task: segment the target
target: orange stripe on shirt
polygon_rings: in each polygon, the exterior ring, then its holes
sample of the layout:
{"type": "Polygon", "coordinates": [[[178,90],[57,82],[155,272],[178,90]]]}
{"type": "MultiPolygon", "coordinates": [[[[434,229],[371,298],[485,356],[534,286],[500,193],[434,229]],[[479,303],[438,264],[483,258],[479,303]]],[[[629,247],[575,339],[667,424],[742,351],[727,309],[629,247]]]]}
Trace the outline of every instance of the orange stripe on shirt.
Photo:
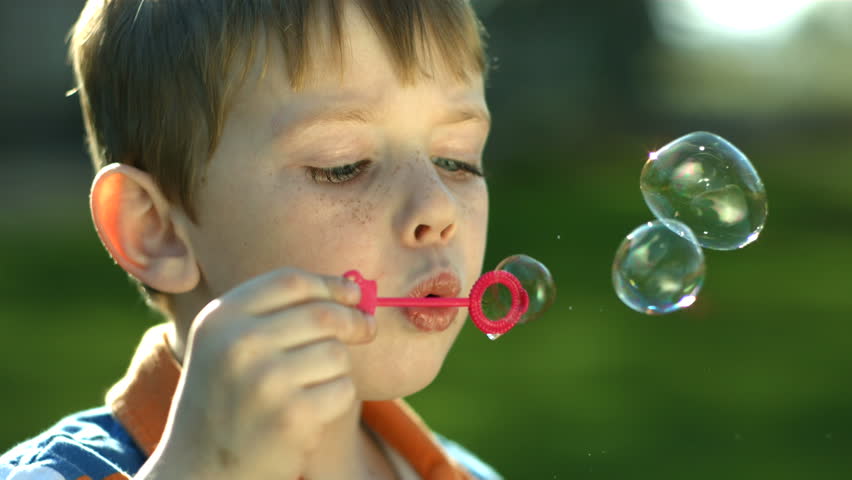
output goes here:
{"type": "Polygon", "coordinates": [[[121,473],[117,472],[108,476],[101,480],[129,480],[129,477],[121,473]]]}
{"type": "MultiPolygon", "coordinates": [[[[119,472],[116,472],[105,477],[101,480],[129,480],[129,477],[119,472]]],[[[74,480],[92,480],[91,476],[86,475],[82,475],[74,480]]]]}
{"type": "Polygon", "coordinates": [[[471,478],[466,471],[453,461],[440,446],[425,423],[402,399],[392,401],[363,401],[362,419],[406,459],[424,480],[462,480],[471,478]]]}

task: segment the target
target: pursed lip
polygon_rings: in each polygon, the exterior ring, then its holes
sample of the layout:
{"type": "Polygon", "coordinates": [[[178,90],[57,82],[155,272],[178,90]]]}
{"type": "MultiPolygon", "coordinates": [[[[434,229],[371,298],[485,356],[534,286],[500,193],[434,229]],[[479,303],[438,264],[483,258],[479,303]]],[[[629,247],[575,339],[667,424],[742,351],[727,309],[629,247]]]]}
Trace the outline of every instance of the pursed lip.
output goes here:
{"type": "MultiPolygon", "coordinates": [[[[458,307],[410,307],[405,309],[405,313],[411,323],[420,330],[425,332],[444,331],[452,324],[456,317],[459,309],[458,307]]],[[[431,274],[415,286],[409,293],[409,297],[421,298],[431,295],[443,297],[458,297],[461,290],[461,284],[457,275],[449,270],[441,270],[431,274]]]]}
{"type": "Polygon", "coordinates": [[[460,282],[457,275],[451,271],[447,270],[443,270],[438,272],[433,273],[419,283],[409,292],[408,296],[419,298],[430,295],[430,294],[443,297],[457,297],[461,289],[460,282]]]}

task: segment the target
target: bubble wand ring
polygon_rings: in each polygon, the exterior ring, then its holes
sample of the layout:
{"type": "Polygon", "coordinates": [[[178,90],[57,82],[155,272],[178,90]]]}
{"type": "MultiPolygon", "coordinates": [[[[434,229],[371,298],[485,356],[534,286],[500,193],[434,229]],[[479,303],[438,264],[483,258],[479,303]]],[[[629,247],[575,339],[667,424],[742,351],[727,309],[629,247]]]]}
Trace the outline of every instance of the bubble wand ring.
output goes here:
{"type": "Polygon", "coordinates": [[[438,297],[428,298],[397,298],[377,297],[377,283],[373,280],[367,280],[356,270],[349,270],[343,276],[359,285],[361,292],[361,300],[356,307],[367,313],[373,315],[377,306],[412,307],[468,307],[473,323],[484,333],[490,335],[501,335],[513,328],[529,307],[529,295],[523,288],[518,278],[506,271],[491,271],[484,274],[475,282],[468,298],[444,298],[438,297]],[[487,288],[498,283],[504,285],[510,292],[512,301],[510,309],[503,318],[496,320],[491,320],[487,318],[482,309],[482,299],[487,288]]]}
{"type": "Polygon", "coordinates": [[[484,273],[474,284],[470,293],[469,312],[474,323],[484,334],[502,335],[515,326],[521,317],[527,310],[529,306],[529,297],[527,292],[523,289],[519,280],[510,272],[497,270],[484,273]],[[482,304],[482,299],[487,288],[498,283],[503,285],[509,290],[512,300],[510,309],[503,318],[495,321],[487,318],[483,311],[482,304]]]}

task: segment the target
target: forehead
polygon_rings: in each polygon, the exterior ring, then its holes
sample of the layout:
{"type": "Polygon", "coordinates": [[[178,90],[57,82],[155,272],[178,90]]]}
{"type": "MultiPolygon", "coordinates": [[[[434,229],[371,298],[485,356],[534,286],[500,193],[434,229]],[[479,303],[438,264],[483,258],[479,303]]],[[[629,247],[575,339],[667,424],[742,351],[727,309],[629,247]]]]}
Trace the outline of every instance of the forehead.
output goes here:
{"type": "Polygon", "coordinates": [[[411,82],[406,82],[385,45],[369,20],[354,2],[343,2],[339,43],[334,40],[329,22],[321,15],[308,31],[310,49],[303,65],[302,81],[295,88],[279,37],[262,29],[255,44],[256,48],[244,83],[237,93],[235,103],[272,100],[257,97],[271,96],[277,99],[293,100],[311,98],[327,100],[334,103],[350,99],[367,103],[377,103],[394,88],[410,88],[433,91],[451,101],[464,101],[483,96],[484,84],[483,77],[472,64],[467,78],[462,78],[450,68],[448,61],[440,56],[440,51],[428,35],[414,35],[424,40],[417,44],[417,60],[411,82]]]}

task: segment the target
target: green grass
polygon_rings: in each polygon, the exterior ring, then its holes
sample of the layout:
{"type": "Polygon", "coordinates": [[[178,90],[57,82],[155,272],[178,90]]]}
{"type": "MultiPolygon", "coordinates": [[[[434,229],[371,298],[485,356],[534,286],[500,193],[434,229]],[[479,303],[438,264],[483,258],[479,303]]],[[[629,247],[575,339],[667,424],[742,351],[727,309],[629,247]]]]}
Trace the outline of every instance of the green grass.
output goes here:
{"type": "MultiPolygon", "coordinates": [[[[526,253],[543,261],[553,272],[558,288],[558,301],[544,317],[492,342],[468,324],[435,383],[409,400],[433,428],[467,446],[512,479],[665,479],[842,478],[852,470],[852,314],[852,187],[852,168],[840,145],[821,145],[822,153],[798,146],[746,146],[769,190],[770,212],[766,230],[757,243],[737,252],[707,252],[708,278],[696,304],[686,311],[659,317],[642,316],[621,304],[611,289],[610,267],[615,249],[626,234],[651,217],[637,188],[643,153],[627,140],[590,153],[537,153],[566,160],[549,168],[531,166],[522,159],[502,159],[490,184],[492,199],[486,269],[512,253],[526,253]]],[[[0,431],[0,450],[34,434],[67,413],[100,404],[108,386],[123,373],[141,333],[157,319],[147,313],[121,270],[110,262],[90,225],[86,212],[75,211],[59,226],[23,222],[0,238],[5,257],[0,277],[3,299],[0,328],[6,341],[0,355],[0,380],[6,392],[0,399],[4,427],[0,431]]]]}

